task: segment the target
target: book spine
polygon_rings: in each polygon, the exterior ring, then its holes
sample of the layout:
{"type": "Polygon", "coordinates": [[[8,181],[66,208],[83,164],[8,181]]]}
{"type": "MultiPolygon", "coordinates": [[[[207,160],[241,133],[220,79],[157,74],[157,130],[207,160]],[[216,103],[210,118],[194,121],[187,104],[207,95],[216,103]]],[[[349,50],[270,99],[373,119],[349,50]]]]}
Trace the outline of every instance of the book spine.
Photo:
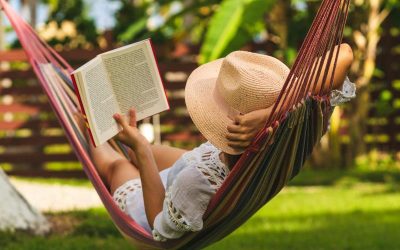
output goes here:
{"type": "MultiPolygon", "coordinates": [[[[167,97],[167,94],[163,79],[160,73],[160,70],[158,62],[156,56],[155,50],[151,39],[149,39],[151,50],[152,48],[152,52],[156,63],[157,69],[158,72],[157,72],[160,78],[163,88],[165,96],[166,97],[167,97]]],[[[166,98],[167,102],[168,108],[168,110],[170,110],[170,106],[168,98],[166,98]]]]}
{"type": "Polygon", "coordinates": [[[87,117],[82,100],[81,101],[79,90],[77,86],[76,80],[74,74],[71,74],[71,78],[73,83],[76,94],[81,108],[81,111],[85,120],[85,124],[89,131],[89,135],[92,142],[95,147],[97,146],[94,140],[94,138],[89,125],[87,117]]]}

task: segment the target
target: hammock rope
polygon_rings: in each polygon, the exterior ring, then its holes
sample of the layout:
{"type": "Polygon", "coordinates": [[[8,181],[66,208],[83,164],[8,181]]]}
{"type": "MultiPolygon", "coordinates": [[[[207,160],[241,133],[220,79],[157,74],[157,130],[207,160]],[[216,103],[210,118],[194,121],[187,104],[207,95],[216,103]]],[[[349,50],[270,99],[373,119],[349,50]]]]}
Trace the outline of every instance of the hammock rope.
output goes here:
{"type": "MultiPolygon", "coordinates": [[[[179,239],[162,242],[155,242],[149,233],[119,209],[108,190],[102,181],[88,152],[88,144],[73,118],[73,113],[80,109],[69,75],[73,69],[55,50],[37,36],[33,28],[22,19],[9,5],[5,0],[0,0],[0,4],[15,30],[44,91],[48,97],[49,101],[86,173],[100,197],[116,226],[126,238],[139,248],[154,249],[200,249],[223,238],[241,225],[280,191],[288,181],[298,174],[307,156],[311,154],[313,147],[326,131],[332,110],[328,96],[320,91],[318,95],[310,95],[317,87],[317,79],[323,78],[323,83],[332,88],[334,70],[329,72],[329,64],[336,68],[339,50],[333,49],[342,42],[342,35],[348,12],[349,0],[324,0],[300,49],[299,53],[272,111],[264,127],[257,135],[249,149],[241,156],[224,183],[210,202],[204,217],[204,228],[199,232],[189,233],[179,239]],[[49,64],[53,71],[46,70],[49,64]]],[[[116,150],[124,154],[124,148],[121,144],[110,141],[116,150]]]]}

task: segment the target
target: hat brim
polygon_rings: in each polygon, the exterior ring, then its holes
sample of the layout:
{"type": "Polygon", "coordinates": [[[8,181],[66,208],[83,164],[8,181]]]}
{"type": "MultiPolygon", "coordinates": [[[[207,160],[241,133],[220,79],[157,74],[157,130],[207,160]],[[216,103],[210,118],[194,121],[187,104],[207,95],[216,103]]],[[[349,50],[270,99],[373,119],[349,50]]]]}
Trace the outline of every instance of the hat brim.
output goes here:
{"type": "Polygon", "coordinates": [[[216,60],[200,66],[192,72],[187,81],[185,89],[185,102],[190,116],[196,126],[206,139],[219,149],[222,151],[232,155],[237,155],[243,153],[243,151],[239,151],[229,146],[226,138],[227,132],[227,126],[233,122],[224,111],[220,109],[213,96],[213,93],[221,66],[224,58],[220,59],[216,60]]]}

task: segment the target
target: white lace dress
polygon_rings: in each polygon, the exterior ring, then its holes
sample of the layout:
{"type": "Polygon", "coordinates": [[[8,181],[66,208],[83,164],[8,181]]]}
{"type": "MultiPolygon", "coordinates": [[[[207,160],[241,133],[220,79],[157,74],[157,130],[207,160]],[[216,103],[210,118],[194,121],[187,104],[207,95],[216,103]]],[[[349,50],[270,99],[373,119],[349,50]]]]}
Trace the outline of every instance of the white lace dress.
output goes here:
{"type": "Polygon", "coordinates": [[[223,182],[229,173],[229,169],[220,160],[219,155],[221,151],[210,143],[207,142],[194,149],[183,154],[171,167],[160,172],[160,175],[166,191],[165,197],[163,205],[163,209],[156,217],[154,223],[154,229],[151,230],[146,217],[140,178],[134,179],[127,182],[118,188],[114,193],[113,198],[124,212],[131,216],[135,221],[152,234],[155,240],[162,241],[181,237],[185,232],[194,231],[200,231],[203,227],[203,215],[207,208],[209,201],[223,182]]]}
{"type": "Polygon", "coordinates": [[[348,77],[346,77],[341,89],[339,90],[332,90],[330,97],[330,104],[333,106],[337,106],[343,103],[347,102],[356,97],[356,85],[352,82],[350,81],[348,77]]]}
{"type": "MultiPolygon", "coordinates": [[[[150,233],[152,233],[155,240],[162,241],[181,237],[185,232],[202,230],[203,222],[202,218],[210,200],[217,190],[222,184],[230,171],[220,160],[219,155],[221,151],[210,143],[206,142],[200,146],[182,155],[171,167],[160,172],[161,178],[166,191],[165,199],[163,205],[163,210],[156,216],[153,230],[151,230],[146,217],[140,178],[133,179],[120,186],[114,193],[113,198],[122,210],[129,215],[139,224],[150,233]]],[[[330,97],[330,102],[332,106],[336,106],[342,103],[346,102],[355,97],[356,86],[347,77],[341,90],[333,90],[330,97]]]]}

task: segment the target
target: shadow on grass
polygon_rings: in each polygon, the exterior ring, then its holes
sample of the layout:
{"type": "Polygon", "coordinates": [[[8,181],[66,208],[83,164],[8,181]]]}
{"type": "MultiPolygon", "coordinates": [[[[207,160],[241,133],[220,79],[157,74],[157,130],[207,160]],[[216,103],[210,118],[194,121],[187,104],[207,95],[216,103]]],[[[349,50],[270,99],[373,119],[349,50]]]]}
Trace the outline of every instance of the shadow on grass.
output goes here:
{"type": "Polygon", "coordinates": [[[335,185],[342,182],[346,182],[343,184],[350,184],[360,182],[383,183],[400,183],[400,171],[372,171],[350,170],[323,170],[317,171],[304,169],[299,175],[295,177],[289,182],[289,186],[312,186],[316,185],[321,186],[328,186],[335,185]]]}
{"type": "Polygon", "coordinates": [[[389,249],[400,249],[400,210],[379,211],[356,211],[345,214],[330,214],[328,213],[310,216],[294,216],[278,218],[254,218],[247,222],[244,227],[240,228],[230,236],[208,248],[208,250],[215,249],[272,249],[276,250],[283,249],[328,249],[326,250],[335,249],[380,249],[384,250],[389,249]]]}
{"type": "MultiPolygon", "coordinates": [[[[317,212],[314,214],[298,215],[307,208],[295,202],[296,213],[281,211],[264,215],[256,215],[234,233],[208,249],[216,249],[316,249],[400,249],[400,210],[381,206],[385,209],[375,210],[367,210],[368,204],[377,200],[373,198],[366,200],[354,200],[366,206],[366,210],[357,210],[347,213],[341,213],[332,208],[328,207],[328,212],[324,211],[317,212]]],[[[0,250],[12,250],[16,249],[43,250],[48,249],[67,250],[96,249],[117,250],[134,249],[129,244],[120,234],[111,221],[104,208],[90,210],[53,214],[48,215],[56,226],[53,233],[44,237],[34,237],[24,233],[0,233],[0,250]]],[[[290,183],[293,186],[338,185],[351,187],[361,181],[379,183],[385,183],[385,185],[372,185],[372,187],[349,196],[352,202],[353,196],[357,198],[359,193],[367,196],[399,191],[400,173],[396,172],[327,171],[327,172],[304,171],[290,183]]],[[[296,197],[296,200],[308,199],[304,192],[290,193],[283,201],[296,197]]],[[[348,196],[347,190],[356,190],[348,189],[340,189],[339,195],[334,195],[333,200],[342,195],[348,196]]],[[[331,194],[336,189],[330,189],[325,193],[315,194],[324,197],[331,194]]],[[[319,204],[310,202],[309,206],[319,206],[319,204]]],[[[334,207],[336,201],[330,201],[334,207]]],[[[382,202],[386,199],[377,199],[382,202]]],[[[293,192],[300,191],[295,188],[293,192]]]]}
{"type": "Polygon", "coordinates": [[[0,250],[42,250],[46,249],[57,250],[91,250],[96,249],[103,250],[117,250],[134,249],[121,235],[112,222],[104,209],[91,209],[91,210],[52,214],[47,215],[54,226],[53,232],[48,235],[43,237],[37,236],[32,236],[26,233],[20,232],[14,234],[10,233],[0,233],[0,250]]]}
{"type": "MultiPolygon", "coordinates": [[[[400,249],[400,210],[361,211],[357,210],[352,212],[343,214],[331,213],[323,213],[315,215],[294,215],[278,217],[274,216],[257,216],[251,219],[243,226],[222,241],[215,244],[207,249],[271,249],[275,250],[284,249],[336,249],[361,249],[366,250],[371,249],[400,249]]],[[[2,250],[28,249],[33,250],[53,249],[62,250],[78,250],[107,249],[114,250],[134,249],[120,235],[103,209],[96,209],[87,211],[66,213],[62,215],[79,220],[79,223],[73,226],[72,230],[64,234],[57,232],[45,237],[33,237],[23,233],[12,234],[8,233],[0,233],[0,245],[2,250]]]]}

